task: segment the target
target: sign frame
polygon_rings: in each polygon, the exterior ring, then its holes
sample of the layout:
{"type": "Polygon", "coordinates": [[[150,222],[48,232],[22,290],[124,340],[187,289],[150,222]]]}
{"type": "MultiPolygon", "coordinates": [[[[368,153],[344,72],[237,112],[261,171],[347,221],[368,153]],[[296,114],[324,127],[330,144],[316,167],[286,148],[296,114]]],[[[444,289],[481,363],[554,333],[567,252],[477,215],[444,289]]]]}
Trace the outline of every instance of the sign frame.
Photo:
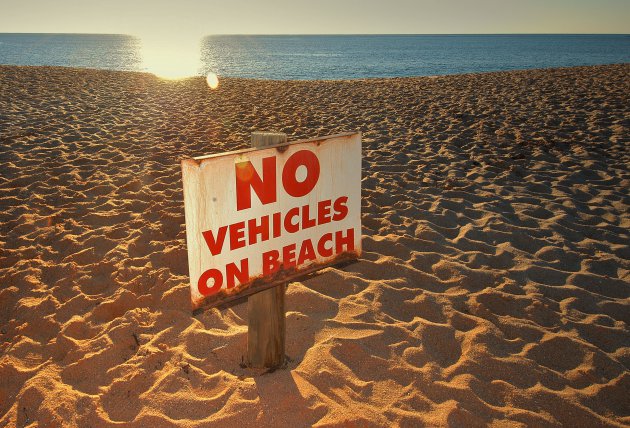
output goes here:
{"type": "MultiPolygon", "coordinates": [[[[189,274],[193,314],[197,314],[209,308],[216,307],[289,282],[324,268],[358,259],[362,253],[361,238],[361,167],[362,153],[360,132],[349,132],[319,138],[305,139],[257,148],[251,148],[185,159],[181,161],[184,197],[189,274]],[[207,210],[209,203],[199,199],[201,194],[216,200],[215,196],[209,195],[202,180],[208,176],[207,170],[214,163],[223,162],[227,163],[229,159],[248,159],[250,156],[260,158],[267,155],[275,155],[285,163],[290,153],[294,154],[299,150],[313,151],[318,157],[323,152],[329,157],[334,156],[335,162],[342,162],[346,150],[349,154],[350,180],[356,181],[352,200],[348,202],[348,220],[341,223],[353,225],[353,247],[351,251],[346,250],[327,258],[310,263],[303,267],[299,265],[287,269],[280,267],[278,271],[270,275],[250,276],[248,281],[236,285],[227,291],[225,287],[213,294],[195,299],[195,288],[199,277],[192,272],[199,272],[198,266],[194,267],[194,263],[202,264],[200,252],[205,245],[199,237],[208,224],[207,218],[203,218],[203,210],[207,210]]],[[[326,183],[330,187],[335,175],[349,172],[348,171],[326,171],[332,175],[326,183]]],[[[250,189],[252,204],[261,202],[257,193],[250,189]]],[[[321,225],[316,225],[312,231],[314,236],[321,225]]],[[[272,207],[260,208],[264,212],[274,207],[272,203],[272,207]]],[[[276,181],[275,185],[280,189],[282,185],[276,181]]],[[[256,213],[256,207],[251,206],[252,212],[256,213]]],[[[260,216],[250,212],[250,216],[260,216]]],[[[277,202],[275,209],[282,204],[277,202]]],[[[337,179],[343,180],[343,175],[337,179]]],[[[209,259],[206,253],[205,260],[209,259]]]]}

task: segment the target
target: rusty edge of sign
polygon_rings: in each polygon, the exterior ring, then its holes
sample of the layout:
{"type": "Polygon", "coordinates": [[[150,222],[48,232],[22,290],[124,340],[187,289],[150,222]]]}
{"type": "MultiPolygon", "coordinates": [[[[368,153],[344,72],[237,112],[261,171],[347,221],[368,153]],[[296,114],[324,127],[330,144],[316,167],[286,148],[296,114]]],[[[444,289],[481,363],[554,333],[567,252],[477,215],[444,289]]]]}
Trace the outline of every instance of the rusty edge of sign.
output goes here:
{"type": "Polygon", "coordinates": [[[307,276],[319,270],[341,264],[359,261],[361,250],[352,252],[346,251],[340,254],[330,261],[323,263],[309,265],[303,269],[297,270],[294,268],[287,270],[282,269],[269,279],[258,277],[236,287],[228,294],[223,291],[206,297],[199,302],[197,307],[193,308],[193,316],[199,315],[206,310],[216,307],[222,306],[239,299],[250,296],[259,292],[297,280],[307,276]]]}
{"type": "Polygon", "coordinates": [[[282,148],[293,145],[303,143],[320,143],[339,138],[349,138],[357,135],[361,135],[361,131],[355,131],[353,132],[347,132],[321,137],[291,141],[275,145],[271,145],[258,148],[248,148],[232,151],[200,156],[189,158],[182,160],[182,164],[192,162],[199,164],[208,159],[239,154],[246,153],[275,148],[282,152],[282,148]]]}

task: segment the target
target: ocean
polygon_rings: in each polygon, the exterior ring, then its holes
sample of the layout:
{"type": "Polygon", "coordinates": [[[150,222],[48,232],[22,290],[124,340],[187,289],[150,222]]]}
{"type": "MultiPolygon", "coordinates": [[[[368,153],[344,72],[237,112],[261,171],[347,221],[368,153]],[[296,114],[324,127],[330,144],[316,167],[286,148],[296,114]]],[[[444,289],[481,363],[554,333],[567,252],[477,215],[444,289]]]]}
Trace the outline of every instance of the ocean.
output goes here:
{"type": "MultiPolygon", "coordinates": [[[[223,76],[285,80],[290,79],[344,79],[438,75],[540,68],[619,63],[630,63],[630,35],[312,35],[244,36],[206,36],[189,49],[192,66],[182,71],[187,75],[214,73],[223,76]]],[[[140,38],[124,35],[51,34],[5,34],[0,34],[0,64],[27,65],[49,65],[152,72],[146,57],[148,51],[140,38]]],[[[176,65],[184,62],[177,59],[161,58],[176,65]]]]}

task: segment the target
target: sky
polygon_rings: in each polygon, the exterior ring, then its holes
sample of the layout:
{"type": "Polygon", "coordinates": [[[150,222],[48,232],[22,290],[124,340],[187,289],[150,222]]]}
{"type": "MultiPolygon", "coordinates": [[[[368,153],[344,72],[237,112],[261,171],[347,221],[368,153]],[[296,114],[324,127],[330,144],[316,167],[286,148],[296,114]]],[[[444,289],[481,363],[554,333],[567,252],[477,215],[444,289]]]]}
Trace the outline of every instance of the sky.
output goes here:
{"type": "Polygon", "coordinates": [[[630,0],[256,0],[171,0],[0,0],[0,32],[87,33],[111,33],[147,36],[166,34],[190,37],[212,34],[438,34],[497,33],[630,33],[630,0]]]}

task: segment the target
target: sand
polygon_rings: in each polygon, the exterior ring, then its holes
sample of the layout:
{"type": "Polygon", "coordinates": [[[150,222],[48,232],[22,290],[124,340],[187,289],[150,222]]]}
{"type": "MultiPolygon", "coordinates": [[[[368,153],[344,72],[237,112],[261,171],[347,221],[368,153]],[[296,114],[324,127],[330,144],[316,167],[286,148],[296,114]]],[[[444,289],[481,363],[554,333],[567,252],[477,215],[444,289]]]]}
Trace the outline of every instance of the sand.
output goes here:
{"type": "Polygon", "coordinates": [[[173,83],[147,74],[60,68],[0,66],[0,426],[288,426],[630,426],[630,65],[620,65],[438,77],[318,82],[286,82],[222,79],[218,90],[209,90],[201,77],[173,83]],[[363,260],[342,269],[330,268],[307,280],[291,283],[287,291],[287,367],[271,372],[242,367],[247,331],[247,304],[191,316],[180,165],[181,158],[247,147],[253,130],[283,130],[293,139],[357,130],[363,131],[363,260]]]}

